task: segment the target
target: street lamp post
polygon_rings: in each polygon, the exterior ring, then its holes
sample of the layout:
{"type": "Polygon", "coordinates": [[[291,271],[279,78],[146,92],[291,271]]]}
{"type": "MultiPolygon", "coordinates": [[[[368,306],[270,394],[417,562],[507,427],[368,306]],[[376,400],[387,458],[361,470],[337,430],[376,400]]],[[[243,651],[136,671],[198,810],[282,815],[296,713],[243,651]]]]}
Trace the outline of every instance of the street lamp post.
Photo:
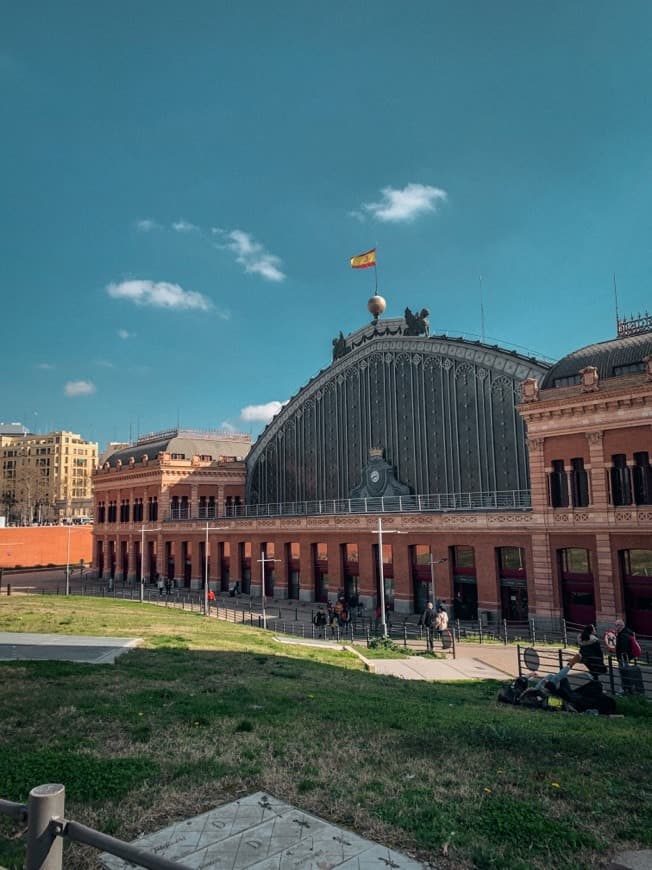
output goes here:
{"type": "Polygon", "coordinates": [[[141,546],[140,557],[141,561],[140,580],[140,602],[144,603],[144,573],[145,559],[144,552],[145,532],[156,532],[162,530],[161,528],[147,529],[144,524],[141,528],[141,546]]]}
{"type": "Polygon", "coordinates": [[[66,569],[66,596],[69,596],[70,592],[70,558],[71,536],[71,530],[72,526],[69,519],[69,523],[67,527],[67,546],[66,569]]]}
{"type": "Polygon", "coordinates": [[[281,560],[270,557],[268,558],[263,553],[263,557],[257,561],[261,563],[262,567],[261,597],[262,609],[263,626],[266,630],[266,620],[265,599],[266,595],[265,582],[265,567],[266,563],[280,562],[281,560]]]}
{"type": "Polygon", "coordinates": [[[431,553],[430,558],[430,563],[429,561],[431,576],[431,595],[432,599],[433,607],[435,606],[435,565],[447,563],[448,559],[447,558],[433,559],[431,553]]]}
{"type": "Polygon", "coordinates": [[[209,582],[208,575],[208,531],[225,530],[229,527],[210,527],[207,522],[205,529],[204,569],[204,595],[203,599],[204,605],[204,615],[209,616],[208,601],[209,582]]]}
{"type": "MultiPolygon", "coordinates": [[[[379,556],[378,560],[379,564],[380,599],[381,619],[381,631],[384,638],[388,636],[386,619],[385,596],[383,556],[383,544],[382,539],[383,535],[382,520],[380,516],[378,519],[378,529],[372,532],[378,535],[379,556]]],[[[386,530],[384,534],[406,534],[398,530],[386,530]]]]}

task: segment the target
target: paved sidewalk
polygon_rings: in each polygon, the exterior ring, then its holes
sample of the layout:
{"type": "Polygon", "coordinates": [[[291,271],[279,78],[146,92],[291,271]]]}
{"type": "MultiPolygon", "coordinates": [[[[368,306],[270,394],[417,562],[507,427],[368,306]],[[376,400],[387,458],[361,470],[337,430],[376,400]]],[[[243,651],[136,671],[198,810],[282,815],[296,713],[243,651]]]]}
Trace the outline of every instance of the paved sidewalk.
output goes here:
{"type": "Polygon", "coordinates": [[[347,649],[357,654],[373,673],[414,680],[467,680],[492,679],[504,681],[506,677],[512,678],[518,673],[517,650],[515,646],[509,646],[481,644],[457,644],[456,649],[456,659],[449,655],[445,660],[421,656],[413,656],[397,659],[372,659],[365,656],[366,646],[327,640],[303,639],[287,636],[278,636],[274,639],[281,644],[303,646],[311,646],[341,650],[347,649]]]}
{"type": "Polygon", "coordinates": [[[140,638],[101,637],[27,633],[0,632],[0,661],[29,660],[47,661],[52,660],[97,664],[114,664],[117,657],[140,643],[140,638]]]}

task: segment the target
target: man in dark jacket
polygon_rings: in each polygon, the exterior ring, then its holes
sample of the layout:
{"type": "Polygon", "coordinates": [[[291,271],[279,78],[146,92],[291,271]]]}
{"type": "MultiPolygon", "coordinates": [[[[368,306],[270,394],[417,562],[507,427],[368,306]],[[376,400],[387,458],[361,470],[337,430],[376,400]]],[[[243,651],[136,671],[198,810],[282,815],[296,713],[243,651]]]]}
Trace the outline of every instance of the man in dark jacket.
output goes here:
{"type": "Polygon", "coordinates": [[[628,662],[631,657],[631,645],[632,631],[626,625],[622,619],[618,619],[615,624],[617,633],[616,644],[616,656],[620,664],[623,661],[628,662]]]}
{"type": "Polygon", "coordinates": [[[435,616],[434,607],[432,602],[428,602],[427,606],[420,618],[419,622],[426,630],[427,651],[431,652],[434,651],[434,646],[433,633],[435,625],[435,616]]]}

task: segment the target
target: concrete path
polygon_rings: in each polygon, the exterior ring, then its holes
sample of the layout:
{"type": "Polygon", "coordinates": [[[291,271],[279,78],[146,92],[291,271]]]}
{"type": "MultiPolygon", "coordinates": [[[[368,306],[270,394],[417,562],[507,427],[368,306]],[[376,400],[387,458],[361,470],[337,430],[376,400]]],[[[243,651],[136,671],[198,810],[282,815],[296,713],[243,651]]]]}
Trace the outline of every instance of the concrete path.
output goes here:
{"type": "Polygon", "coordinates": [[[0,661],[23,660],[54,660],[96,664],[113,664],[118,656],[142,642],[137,638],[98,637],[27,633],[0,632],[0,661]]]}
{"type": "Polygon", "coordinates": [[[470,658],[464,658],[441,660],[414,656],[406,659],[366,660],[370,670],[377,674],[390,675],[404,679],[415,680],[435,680],[450,681],[488,679],[504,680],[506,674],[478,659],[470,658]]]}
{"type": "MultiPolygon", "coordinates": [[[[132,844],[138,848],[179,863],[180,868],[223,870],[333,870],[381,870],[424,870],[424,865],[403,854],[368,840],[261,792],[257,793],[138,839],[132,844]]],[[[106,870],[126,870],[134,865],[104,853],[99,858],[106,870]]]]}
{"type": "Polygon", "coordinates": [[[287,636],[278,636],[274,639],[281,644],[338,649],[348,649],[360,657],[372,672],[378,674],[395,676],[399,678],[415,680],[470,680],[487,679],[504,680],[515,676],[518,672],[517,650],[515,646],[505,646],[497,644],[457,644],[455,660],[450,654],[446,659],[437,659],[420,656],[413,656],[397,659],[374,659],[365,657],[366,647],[362,645],[351,645],[329,640],[303,639],[287,636]]]}

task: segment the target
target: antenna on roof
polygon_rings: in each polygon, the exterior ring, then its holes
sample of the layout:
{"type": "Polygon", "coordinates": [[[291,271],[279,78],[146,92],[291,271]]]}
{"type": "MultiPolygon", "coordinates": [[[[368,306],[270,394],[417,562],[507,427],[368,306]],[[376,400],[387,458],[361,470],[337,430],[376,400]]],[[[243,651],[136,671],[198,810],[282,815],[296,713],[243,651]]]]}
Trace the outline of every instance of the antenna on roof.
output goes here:
{"type": "Polygon", "coordinates": [[[615,305],[616,318],[617,336],[620,332],[620,326],[619,307],[617,289],[616,276],[614,271],[613,278],[614,293],[615,305]]]}
{"type": "Polygon", "coordinates": [[[479,275],[480,295],[480,303],[481,325],[481,339],[484,344],[485,342],[485,316],[484,312],[483,289],[483,280],[481,272],[479,275]]]}

